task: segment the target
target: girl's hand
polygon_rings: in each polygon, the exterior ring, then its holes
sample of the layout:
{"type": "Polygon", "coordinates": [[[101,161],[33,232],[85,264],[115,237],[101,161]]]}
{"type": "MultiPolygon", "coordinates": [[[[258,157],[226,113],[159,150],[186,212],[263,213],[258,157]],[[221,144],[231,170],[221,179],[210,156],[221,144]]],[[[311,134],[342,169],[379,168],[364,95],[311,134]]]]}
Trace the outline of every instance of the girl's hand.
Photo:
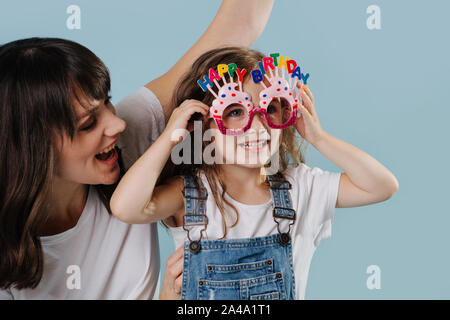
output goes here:
{"type": "Polygon", "coordinates": [[[299,109],[301,113],[301,117],[296,120],[295,126],[297,130],[304,139],[313,145],[323,137],[324,131],[321,127],[314,105],[314,98],[311,92],[308,87],[304,85],[300,88],[300,83],[297,84],[302,102],[298,104],[299,109]]]}
{"type": "Polygon", "coordinates": [[[182,278],[183,266],[183,246],[180,246],[167,260],[164,278],[159,299],[162,300],[177,300],[181,299],[182,278]]]}
{"type": "Polygon", "coordinates": [[[167,124],[163,134],[169,135],[170,141],[172,141],[174,145],[180,142],[185,136],[180,136],[180,130],[186,130],[191,131],[193,130],[193,126],[191,122],[188,122],[194,113],[201,113],[205,119],[209,114],[209,108],[210,107],[199,101],[191,99],[192,100],[185,100],[179,107],[175,108],[167,124]]]}

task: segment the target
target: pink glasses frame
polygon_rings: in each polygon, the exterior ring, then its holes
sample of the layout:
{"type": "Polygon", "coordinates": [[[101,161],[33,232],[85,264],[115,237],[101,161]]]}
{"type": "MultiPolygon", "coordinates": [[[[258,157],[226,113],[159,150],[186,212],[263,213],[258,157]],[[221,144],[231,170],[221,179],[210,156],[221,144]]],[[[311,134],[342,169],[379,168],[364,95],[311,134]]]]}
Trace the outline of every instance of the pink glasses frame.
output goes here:
{"type": "Polygon", "coordinates": [[[289,77],[289,82],[284,79],[284,69],[275,68],[274,72],[269,68],[270,76],[266,73],[265,76],[270,85],[266,86],[263,81],[259,82],[264,88],[260,93],[260,107],[255,109],[250,97],[246,92],[242,91],[242,84],[240,80],[236,84],[232,79],[227,83],[224,75],[222,78],[224,85],[220,87],[216,80],[213,81],[219,89],[216,95],[208,86],[208,89],[217,97],[213,101],[210,110],[210,117],[215,119],[217,125],[221,133],[225,135],[239,135],[244,133],[250,128],[254,115],[259,112],[263,114],[269,127],[276,129],[282,129],[294,125],[297,117],[297,106],[299,99],[299,91],[297,94],[295,89],[297,85],[296,79],[289,77]],[[248,115],[248,122],[242,129],[230,129],[226,128],[222,120],[222,116],[225,109],[231,104],[238,104],[242,105],[247,109],[248,115]],[[272,100],[276,98],[283,98],[287,100],[292,107],[292,111],[290,117],[286,123],[279,125],[272,123],[269,118],[267,112],[267,108],[272,100]]]}

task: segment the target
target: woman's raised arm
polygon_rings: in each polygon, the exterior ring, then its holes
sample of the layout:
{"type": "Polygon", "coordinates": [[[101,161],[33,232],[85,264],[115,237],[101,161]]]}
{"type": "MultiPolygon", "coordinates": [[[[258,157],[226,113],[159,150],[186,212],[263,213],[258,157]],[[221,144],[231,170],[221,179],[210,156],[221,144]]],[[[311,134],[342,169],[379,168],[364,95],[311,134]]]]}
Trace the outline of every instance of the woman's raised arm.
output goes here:
{"type": "Polygon", "coordinates": [[[270,15],[273,4],[273,0],[223,0],[223,1],[213,21],[199,39],[175,64],[171,69],[160,77],[150,82],[146,86],[157,96],[163,108],[166,121],[171,113],[173,108],[170,104],[174,89],[180,78],[190,67],[195,60],[203,53],[211,49],[224,46],[240,46],[249,47],[256,41],[264,29],[270,15]]]}

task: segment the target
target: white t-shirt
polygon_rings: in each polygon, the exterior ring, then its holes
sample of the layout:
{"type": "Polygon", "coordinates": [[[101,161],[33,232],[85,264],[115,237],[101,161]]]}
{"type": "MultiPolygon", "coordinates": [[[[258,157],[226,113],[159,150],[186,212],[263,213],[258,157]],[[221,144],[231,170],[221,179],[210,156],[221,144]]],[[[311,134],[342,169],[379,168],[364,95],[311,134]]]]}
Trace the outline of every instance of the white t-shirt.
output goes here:
{"type": "Polygon", "coordinates": [[[55,235],[40,238],[44,254],[44,269],[43,276],[38,286],[34,289],[26,289],[18,290],[13,288],[7,291],[0,291],[0,297],[8,299],[153,299],[159,275],[159,254],[156,228],[155,224],[133,225],[123,223],[108,213],[98,195],[95,187],[90,187],[86,205],[75,227],[55,235]]]}
{"type": "MultiPolygon", "coordinates": [[[[110,215],[98,196],[95,187],[90,187],[86,205],[75,227],[58,234],[40,238],[44,254],[44,268],[42,280],[35,289],[17,290],[13,288],[6,290],[0,290],[0,299],[151,299],[159,293],[157,287],[160,268],[158,235],[156,224],[132,225],[122,222],[110,215]]],[[[165,125],[162,106],[156,97],[149,89],[142,87],[119,102],[116,107],[118,115],[127,122],[127,129],[120,135],[119,143],[126,168],[130,167],[139,156],[156,140],[163,130],[165,125]]]]}
{"type": "MultiPolygon", "coordinates": [[[[309,269],[313,254],[321,240],[331,236],[331,228],[338,192],[341,173],[325,171],[316,167],[312,169],[303,163],[297,167],[288,169],[283,173],[287,180],[292,184],[291,195],[293,209],[296,210],[297,218],[291,230],[293,258],[293,266],[295,277],[296,299],[304,299],[309,269]]],[[[266,236],[277,233],[277,226],[273,219],[272,212],[272,200],[264,204],[258,205],[248,205],[237,202],[225,193],[226,198],[235,206],[239,213],[239,221],[235,227],[228,227],[225,239],[251,238],[266,236]]],[[[216,205],[206,178],[202,174],[202,181],[208,192],[206,212],[208,219],[208,225],[202,239],[207,240],[215,240],[223,238],[222,217],[219,209],[216,205]]],[[[170,228],[177,249],[188,239],[182,227],[170,228]]],[[[203,226],[196,226],[191,228],[190,235],[192,239],[199,239],[199,234],[203,226]]],[[[286,232],[291,221],[280,219],[280,231],[286,232]]],[[[234,211],[227,212],[227,226],[234,221],[234,211]]]]}

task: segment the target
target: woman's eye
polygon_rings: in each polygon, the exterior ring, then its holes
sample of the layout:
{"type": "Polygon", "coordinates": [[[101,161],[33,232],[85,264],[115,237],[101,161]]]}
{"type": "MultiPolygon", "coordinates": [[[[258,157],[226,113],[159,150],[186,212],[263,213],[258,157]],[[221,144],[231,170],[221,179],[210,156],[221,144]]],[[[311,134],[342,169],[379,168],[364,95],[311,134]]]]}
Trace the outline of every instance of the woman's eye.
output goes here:
{"type": "Polygon", "coordinates": [[[80,127],[80,131],[87,131],[95,127],[96,123],[97,123],[97,119],[92,117],[87,122],[80,127]]]}

